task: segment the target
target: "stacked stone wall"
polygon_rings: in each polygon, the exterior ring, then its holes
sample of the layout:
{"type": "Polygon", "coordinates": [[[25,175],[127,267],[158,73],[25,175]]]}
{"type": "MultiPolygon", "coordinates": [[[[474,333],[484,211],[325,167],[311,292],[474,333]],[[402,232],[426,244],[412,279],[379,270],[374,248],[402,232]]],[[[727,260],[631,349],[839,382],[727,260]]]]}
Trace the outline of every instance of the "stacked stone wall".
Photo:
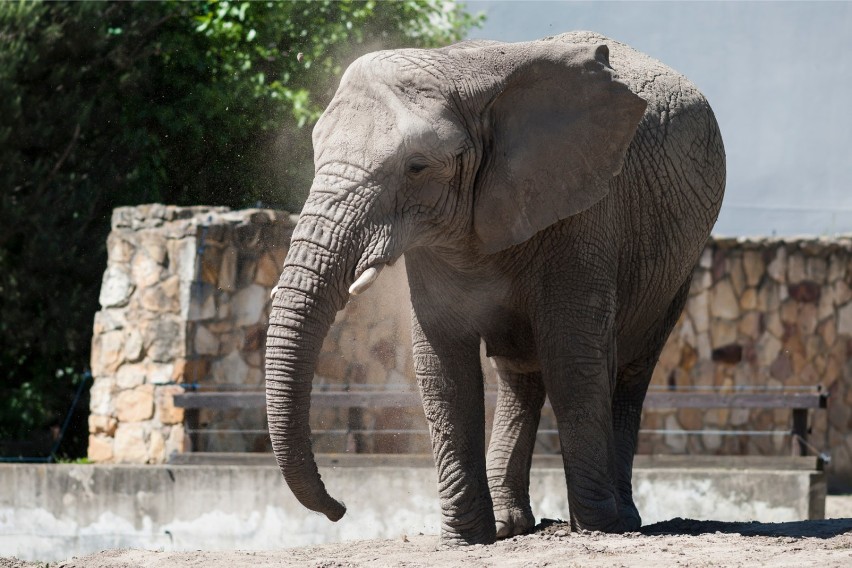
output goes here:
{"type": "Polygon", "coordinates": [[[189,304],[190,288],[195,275],[196,228],[193,217],[213,214],[219,210],[203,207],[181,209],[154,205],[136,209],[128,208],[115,209],[112,219],[112,230],[107,242],[108,262],[99,299],[102,309],[95,316],[91,361],[94,381],[91,391],[89,425],[89,457],[94,461],[161,462],[169,452],[185,449],[183,414],[168,404],[174,383],[182,380],[186,335],[185,321],[189,304]]]}
{"type": "MultiPolygon", "coordinates": [[[[159,463],[176,451],[268,451],[264,412],[256,410],[201,411],[192,426],[202,432],[188,437],[183,412],[172,405],[171,396],[191,386],[204,390],[262,390],[263,354],[271,288],[277,281],[295,221],[289,214],[270,211],[152,206],[116,209],[109,241],[109,257],[93,339],[90,457],[96,461],[159,463]]],[[[830,412],[816,415],[811,440],[815,447],[833,453],[832,479],[852,482],[852,239],[844,237],[833,239],[710,239],[696,268],[688,303],[661,356],[651,388],[788,389],[821,385],[830,392],[830,412]]],[[[324,390],[414,389],[409,322],[410,306],[403,262],[384,271],[377,283],[340,312],[320,352],[314,389],[324,390]]],[[[642,429],[665,431],[640,435],[641,453],[780,454],[789,453],[789,410],[681,410],[645,412],[642,429]],[[775,431],[768,435],[682,434],[687,430],[775,431]]],[[[316,409],[310,415],[316,451],[427,452],[428,439],[403,432],[426,429],[422,409],[316,409]],[[357,431],[374,429],[401,432],[362,437],[357,431]]],[[[542,434],[537,451],[559,451],[556,436],[542,434]]],[[[555,429],[552,416],[544,414],[541,429],[555,429]]],[[[493,371],[484,363],[488,388],[494,388],[493,371]]]]}
{"type": "MultiPolygon", "coordinates": [[[[100,300],[102,309],[96,314],[91,359],[94,382],[91,393],[89,425],[89,458],[96,462],[161,463],[173,452],[210,449],[242,450],[248,445],[263,445],[264,433],[232,434],[225,432],[188,435],[184,411],[173,404],[173,395],[187,390],[236,390],[261,388],[269,291],[278,278],[294,224],[288,213],[254,210],[232,212],[226,208],[149,206],[115,209],[108,244],[108,264],[104,275],[100,300]]],[[[233,412],[224,417],[204,410],[192,426],[199,429],[225,419],[242,424],[242,430],[266,430],[261,413],[233,412]]]]}
{"type": "MultiPolygon", "coordinates": [[[[819,450],[830,450],[833,460],[831,471],[833,479],[852,483],[852,298],[852,238],[840,237],[833,239],[711,239],[695,269],[688,303],[661,355],[652,380],[655,388],[765,389],[783,391],[821,386],[830,392],[829,411],[815,413],[810,441],[819,450]]],[[[790,452],[790,410],[709,409],[705,410],[682,409],[674,412],[644,412],[642,428],[668,431],[666,435],[641,437],[641,453],[678,453],[782,455],[790,452]],[[724,434],[684,435],[677,432],[696,429],[719,430],[776,431],[774,435],[729,436],[724,434]]]]}
{"type": "MultiPolygon", "coordinates": [[[[189,391],[262,391],[266,331],[271,304],[270,293],[280,274],[296,220],[287,213],[273,211],[148,205],[115,209],[108,244],[108,260],[100,300],[102,308],[95,316],[92,359],[93,384],[90,408],[89,458],[96,462],[163,463],[175,451],[270,451],[264,410],[244,409],[185,411],[173,405],[173,394],[189,391]]],[[[403,263],[388,268],[380,281],[364,295],[352,299],[333,324],[320,355],[314,389],[322,390],[412,389],[408,297],[403,263]]],[[[408,430],[426,427],[422,411],[335,409],[315,409],[310,419],[317,451],[429,451],[424,436],[351,434],[352,430],[408,430]]]]}

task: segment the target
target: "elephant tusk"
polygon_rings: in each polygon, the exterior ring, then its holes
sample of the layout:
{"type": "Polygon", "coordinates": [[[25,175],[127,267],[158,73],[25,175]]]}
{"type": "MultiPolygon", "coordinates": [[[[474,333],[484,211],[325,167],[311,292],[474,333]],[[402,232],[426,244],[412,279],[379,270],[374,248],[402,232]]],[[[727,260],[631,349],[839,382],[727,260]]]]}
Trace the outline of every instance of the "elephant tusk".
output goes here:
{"type": "Polygon", "coordinates": [[[362,293],[370,287],[374,283],[382,269],[384,268],[384,264],[373,266],[364,271],[358,278],[349,288],[349,294],[353,295],[357,295],[362,293]]]}
{"type": "Polygon", "coordinates": [[[274,300],[275,295],[279,288],[279,286],[277,285],[273,287],[270,293],[270,298],[274,300]]]}

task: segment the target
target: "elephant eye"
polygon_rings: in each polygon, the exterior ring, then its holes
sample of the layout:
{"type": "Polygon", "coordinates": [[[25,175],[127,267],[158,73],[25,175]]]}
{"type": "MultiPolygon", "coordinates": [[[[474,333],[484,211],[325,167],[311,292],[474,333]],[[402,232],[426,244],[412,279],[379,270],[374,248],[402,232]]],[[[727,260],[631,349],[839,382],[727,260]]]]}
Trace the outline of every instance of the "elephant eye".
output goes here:
{"type": "Polygon", "coordinates": [[[408,165],[408,173],[413,174],[417,174],[421,172],[427,168],[427,164],[419,162],[415,162],[408,165]]]}

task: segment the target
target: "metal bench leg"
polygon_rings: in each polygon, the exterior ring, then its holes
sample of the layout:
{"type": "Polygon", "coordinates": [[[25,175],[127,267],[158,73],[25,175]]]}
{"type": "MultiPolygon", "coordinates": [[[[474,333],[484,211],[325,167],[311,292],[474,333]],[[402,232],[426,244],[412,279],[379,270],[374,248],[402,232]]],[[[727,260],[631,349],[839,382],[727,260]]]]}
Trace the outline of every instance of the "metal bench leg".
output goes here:
{"type": "Polygon", "coordinates": [[[187,452],[196,452],[200,450],[199,420],[200,410],[196,408],[187,408],[184,412],[184,422],[186,430],[189,435],[190,448],[186,449],[187,452]]]}
{"type": "Polygon", "coordinates": [[[793,456],[806,456],[808,452],[806,443],[808,434],[808,410],[803,408],[795,408],[792,413],[792,432],[791,451],[793,456]]]}

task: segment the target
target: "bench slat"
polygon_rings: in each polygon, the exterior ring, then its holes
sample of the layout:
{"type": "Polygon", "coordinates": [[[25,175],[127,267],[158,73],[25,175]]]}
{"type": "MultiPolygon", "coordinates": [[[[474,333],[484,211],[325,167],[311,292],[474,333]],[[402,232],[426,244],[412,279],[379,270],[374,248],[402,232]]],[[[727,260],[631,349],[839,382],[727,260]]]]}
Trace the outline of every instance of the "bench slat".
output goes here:
{"type": "Polygon", "coordinates": [[[826,396],[821,393],[696,393],[670,392],[649,392],[646,397],[644,407],[649,408],[787,408],[791,409],[810,408],[826,408],[826,396]]]}
{"type": "Polygon", "coordinates": [[[175,394],[173,400],[174,406],[189,409],[200,409],[204,408],[213,409],[256,408],[266,408],[265,393],[261,392],[187,392],[180,394],[175,394]]]}

